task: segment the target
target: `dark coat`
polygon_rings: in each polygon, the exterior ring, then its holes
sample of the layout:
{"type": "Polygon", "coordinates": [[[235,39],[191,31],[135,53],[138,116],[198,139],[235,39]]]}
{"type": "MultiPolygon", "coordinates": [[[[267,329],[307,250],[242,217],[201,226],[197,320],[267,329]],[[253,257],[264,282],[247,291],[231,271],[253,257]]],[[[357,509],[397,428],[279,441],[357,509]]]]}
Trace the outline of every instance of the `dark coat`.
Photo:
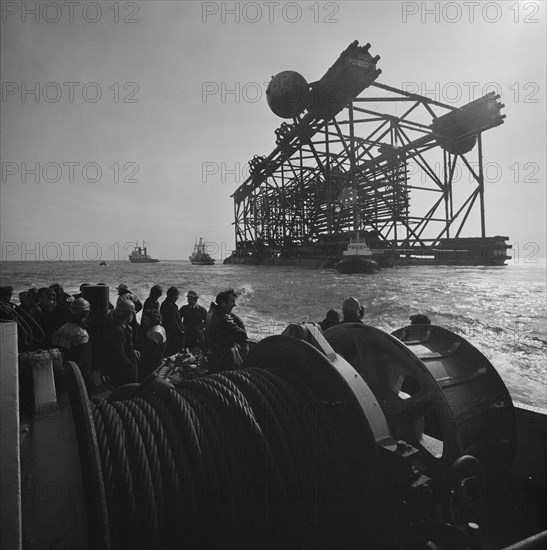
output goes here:
{"type": "Polygon", "coordinates": [[[182,351],[184,344],[184,332],[182,323],[176,303],[167,297],[161,305],[160,310],[162,318],[162,324],[165,329],[167,337],[167,344],[165,352],[166,357],[182,351]]]}
{"type": "Polygon", "coordinates": [[[148,309],[154,309],[159,311],[160,309],[159,301],[149,296],[145,301],[144,303],[143,310],[144,311],[148,309]]]}
{"type": "Polygon", "coordinates": [[[131,327],[125,327],[118,319],[114,319],[105,326],[102,341],[103,352],[102,373],[110,377],[111,384],[115,387],[125,384],[138,382],[138,363],[133,344],[133,337],[131,327]]]}
{"type": "Polygon", "coordinates": [[[117,303],[121,300],[129,300],[133,302],[135,306],[135,313],[137,313],[143,309],[143,307],[137,295],[128,290],[123,290],[119,292],[117,303]]]}
{"type": "Polygon", "coordinates": [[[53,311],[48,311],[40,309],[37,314],[36,320],[43,332],[44,337],[39,346],[43,349],[50,349],[52,346],[52,339],[53,333],[65,323],[68,322],[68,314],[65,316],[64,310],[59,310],[57,305],[53,311]]]}
{"type": "Polygon", "coordinates": [[[363,323],[363,320],[360,318],[358,313],[345,313],[343,319],[340,323],[363,323]]]}
{"type": "Polygon", "coordinates": [[[141,354],[139,364],[139,381],[141,382],[152,372],[161,366],[163,359],[166,346],[166,338],[164,328],[158,325],[147,329],[140,328],[137,348],[141,354]]]}
{"type": "Polygon", "coordinates": [[[211,308],[207,314],[205,333],[207,354],[209,365],[209,370],[215,372],[233,369],[238,367],[234,360],[233,349],[237,348],[242,358],[245,357],[248,351],[248,337],[243,322],[235,314],[223,312],[216,304],[211,304],[211,308]]]}
{"type": "Polygon", "coordinates": [[[178,310],[182,321],[184,330],[186,334],[186,341],[185,345],[190,349],[197,347],[201,347],[202,343],[202,332],[204,328],[207,315],[207,310],[202,306],[198,304],[193,308],[188,304],[183,306],[178,310]]]}
{"type": "Polygon", "coordinates": [[[327,330],[327,329],[340,323],[340,321],[332,321],[325,319],[323,321],[319,322],[319,325],[323,331],[327,330]]]}

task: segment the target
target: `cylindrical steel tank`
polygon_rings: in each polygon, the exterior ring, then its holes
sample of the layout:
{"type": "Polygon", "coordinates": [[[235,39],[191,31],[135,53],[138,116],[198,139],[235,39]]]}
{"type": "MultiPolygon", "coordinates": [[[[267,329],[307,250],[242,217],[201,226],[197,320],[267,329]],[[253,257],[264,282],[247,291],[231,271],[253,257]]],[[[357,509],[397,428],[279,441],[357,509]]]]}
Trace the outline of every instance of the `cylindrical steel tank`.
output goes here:
{"type": "Polygon", "coordinates": [[[288,70],[279,73],[272,78],[266,91],[267,101],[270,108],[276,115],[282,118],[294,118],[303,112],[309,100],[309,86],[305,78],[297,72],[288,70]]]}
{"type": "Polygon", "coordinates": [[[109,311],[109,287],[104,285],[87,285],[82,288],[82,297],[89,302],[91,307],[89,322],[93,323],[102,322],[105,318],[109,311]]]}

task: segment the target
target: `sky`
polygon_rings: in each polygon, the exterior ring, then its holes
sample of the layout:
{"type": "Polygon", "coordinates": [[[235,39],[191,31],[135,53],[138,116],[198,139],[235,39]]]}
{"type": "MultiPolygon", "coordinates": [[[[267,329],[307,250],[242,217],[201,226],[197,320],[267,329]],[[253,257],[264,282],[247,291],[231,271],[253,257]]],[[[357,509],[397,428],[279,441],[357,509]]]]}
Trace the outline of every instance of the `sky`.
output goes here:
{"type": "Polygon", "coordinates": [[[1,260],[114,260],[126,258],[134,242],[145,240],[149,253],[159,259],[187,259],[197,238],[203,237],[216,259],[226,257],[234,247],[234,205],[230,196],[248,175],[247,162],[255,155],[267,155],[275,148],[275,129],[283,122],[268,109],[265,92],[271,76],[288,69],[300,72],[310,82],[319,79],[351,42],[371,43],[371,55],[379,55],[380,83],[409,90],[458,107],[493,89],[501,93],[506,123],[484,134],[483,157],[489,168],[486,185],[486,235],[506,235],[515,249],[540,257],[546,257],[546,3],[537,1],[467,2],[382,2],[366,1],[300,2],[76,1],[2,1],[1,41],[0,218],[1,260]]]}

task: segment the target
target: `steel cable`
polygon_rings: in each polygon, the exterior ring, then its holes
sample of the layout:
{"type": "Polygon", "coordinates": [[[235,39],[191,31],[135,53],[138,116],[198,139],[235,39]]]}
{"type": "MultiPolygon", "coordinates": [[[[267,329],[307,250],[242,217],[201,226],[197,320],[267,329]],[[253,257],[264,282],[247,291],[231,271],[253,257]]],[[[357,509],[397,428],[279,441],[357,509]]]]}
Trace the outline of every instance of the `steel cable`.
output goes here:
{"type": "Polygon", "coordinates": [[[109,523],[113,526],[112,545],[114,549],[123,548],[130,544],[135,548],[138,540],[137,534],[138,528],[136,517],[136,510],[132,476],[127,455],[125,449],[125,435],[122,423],[115,409],[102,398],[97,398],[92,401],[91,406],[95,405],[102,418],[106,435],[105,444],[109,451],[100,452],[101,459],[110,460],[106,464],[101,463],[103,471],[111,468],[113,472],[112,478],[111,491],[107,496],[109,515],[109,523]]]}
{"type": "MultiPolygon", "coordinates": [[[[221,487],[221,494],[227,507],[225,511],[233,512],[237,509],[242,518],[246,518],[246,529],[250,529],[264,521],[263,511],[251,503],[247,493],[263,484],[265,479],[276,485],[280,485],[282,477],[273,455],[268,441],[264,436],[255,416],[243,394],[227,379],[222,380],[216,375],[198,380],[185,381],[182,385],[184,389],[194,388],[201,392],[205,400],[210,403],[213,411],[221,414],[215,424],[224,425],[224,432],[228,437],[221,437],[219,441],[225,441],[225,446],[232,445],[231,456],[246,456],[246,461],[235,461],[236,467],[229,472],[226,471],[226,464],[221,463],[218,467],[228,474],[220,477],[226,480],[221,487]]],[[[237,519],[232,516],[229,521],[237,519]]]]}
{"type": "Polygon", "coordinates": [[[139,430],[145,450],[150,471],[151,489],[154,498],[153,503],[155,518],[157,525],[157,529],[160,535],[165,532],[164,518],[165,516],[165,496],[161,472],[161,467],[158,455],[158,450],[153,433],[143,412],[137,404],[129,400],[124,403],[130,411],[134,418],[139,430]]]}
{"type": "Polygon", "coordinates": [[[252,372],[254,382],[266,391],[269,397],[276,406],[277,415],[282,423],[290,428],[285,432],[290,439],[290,447],[296,464],[299,483],[303,483],[309,475],[310,462],[312,458],[310,453],[306,452],[310,449],[309,445],[303,445],[308,440],[303,423],[307,418],[301,418],[298,409],[298,403],[293,394],[293,402],[288,401],[285,395],[280,391],[278,386],[270,379],[265,377],[262,369],[254,369],[252,372]]]}
{"type": "Polygon", "coordinates": [[[156,498],[154,493],[151,470],[144,444],[138,425],[125,402],[115,402],[111,404],[118,413],[126,431],[125,441],[133,480],[137,514],[140,533],[140,541],[143,548],[154,550],[157,546],[159,537],[158,522],[155,503],[156,498]]]}
{"type": "Polygon", "coordinates": [[[239,389],[244,394],[250,405],[252,410],[256,413],[259,418],[263,419],[262,429],[271,445],[271,450],[274,455],[274,459],[279,469],[284,466],[284,476],[279,483],[297,483],[297,477],[296,468],[293,454],[290,450],[289,443],[278,417],[275,413],[274,402],[273,397],[266,392],[261,391],[251,378],[245,376],[243,371],[237,370],[230,372],[230,378],[223,375],[219,375],[220,379],[239,389]]]}
{"type": "MultiPolygon", "coordinates": [[[[202,399],[194,393],[185,388],[177,389],[183,399],[193,410],[198,421],[200,444],[202,450],[201,461],[195,465],[197,475],[196,484],[199,488],[197,492],[197,500],[199,519],[204,524],[217,525],[218,533],[207,533],[207,536],[223,538],[227,536],[225,532],[228,524],[228,504],[225,499],[225,495],[222,491],[222,480],[227,476],[225,465],[220,459],[220,450],[223,443],[222,437],[226,438],[226,430],[218,429],[214,418],[211,413],[211,407],[202,399]]],[[[214,538],[210,545],[214,547],[214,538]]]]}
{"type": "Polygon", "coordinates": [[[171,457],[170,468],[174,469],[174,475],[178,482],[166,487],[171,493],[170,499],[175,503],[180,503],[181,506],[172,510],[173,518],[170,524],[171,535],[175,540],[185,538],[193,539],[199,519],[199,478],[203,478],[196,469],[192,467],[190,458],[182,440],[181,430],[175,421],[175,417],[163,398],[159,394],[151,393],[144,400],[156,414],[163,432],[165,439],[160,441],[160,445],[167,448],[171,457]]]}
{"type": "Polygon", "coordinates": [[[338,466],[340,452],[333,443],[333,431],[317,406],[318,400],[311,390],[292,375],[281,369],[275,371],[253,368],[182,380],[174,387],[162,385],[139,397],[110,403],[100,398],[92,398],[92,409],[105,485],[113,549],[174,548],[277,548],[281,546],[304,547],[310,544],[309,529],[323,529],[317,511],[318,484],[330,479],[338,466]]]}
{"type": "MultiPolygon", "coordinates": [[[[165,529],[163,540],[167,548],[173,547],[170,543],[176,541],[177,531],[184,522],[184,518],[188,516],[185,509],[186,505],[179,490],[180,484],[178,473],[170,443],[161,421],[156,411],[148,402],[141,398],[137,398],[131,402],[138,407],[145,417],[157,448],[157,453],[162,480],[162,487],[164,502],[163,514],[159,511],[158,516],[163,518],[163,523],[160,528],[165,529]]],[[[185,532],[183,527],[180,532],[185,532]]]]}

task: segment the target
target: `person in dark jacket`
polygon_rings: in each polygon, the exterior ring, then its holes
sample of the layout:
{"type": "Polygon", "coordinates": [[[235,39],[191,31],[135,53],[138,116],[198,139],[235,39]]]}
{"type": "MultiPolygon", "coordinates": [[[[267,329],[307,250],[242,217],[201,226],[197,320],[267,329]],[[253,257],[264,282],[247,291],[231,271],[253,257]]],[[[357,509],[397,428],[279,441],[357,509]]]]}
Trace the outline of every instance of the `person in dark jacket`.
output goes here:
{"type": "Polygon", "coordinates": [[[19,302],[20,300],[19,308],[23,310],[33,318],[36,318],[39,310],[38,304],[35,302],[28,291],[24,291],[19,293],[19,302]]]}
{"type": "Polygon", "coordinates": [[[38,294],[37,294],[39,309],[36,319],[43,333],[43,339],[38,345],[43,349],[50,349],[52,346],[51,338],[56,329],[60,327],[63,323],[59,324],[57,318],[54,313],[56,306],[56,295],[54,289],[43,287],[38,290],[38,294]]]}
{"type": "Polygon", "coordinates": [[[356,298],[350,297],[345,299],[342,305],[343,321],[342,319],[341,323],[349,323],[354,322],[363,323],[364,312],[364,308],[356,298]]]}
{"type": "Polygon", "coordinates": [[[412,325],[425,324],[431,324],[431,321],[428,316],[421,314],[415,314],[410,316],[410,320],[412,325]]]}
{"type": "Polygon", "coordinates": [[[211,308],[207,314],[205,334],[208,365],[210,372],[219,372],[239,368],[248,351],[248,337],[242,320],[236,315],[231,312],[236,305],[237,295],[232,288],[217,294],[216,303],[211,303],[211,308]]]}
{"type": "Polygon", "coordinates": [[[163,293],[163,288],[159,285],[155,285],[151,287],[149,297],[144,301],[143,311],[149,309],[154,309],[158,311],[158,313],[160,309],[159,300],[163,293]]]}
{"type": "Polygon", "coordinates": [[[320,326],[323,331],[339,323],[340,321],[340,315],[338,311],[334,309],[330,309],[327,313],[325,319],[319,323],[320,326]]]}
{"type": "Polygon", "coordinates": [[[144,309],[141,320],[137,342],[137,348],[141,355],[139,363],[139,380],[141,381],[162,364],[167,339],[165,329],[161,326],[162,318],[160,312],[156,309],[144,309]]]}
{"type": "Polygon", "coordinates": [[[166,297],[160,308],[163,326],[165,330],[167,338],[167,345],[164,353],[166,357],[182,352],[184,345],[184,331],[176,302],[177,302],[179,295],[178,287],[172,286],[167,290],[166,297]]]}
{"type": "Polygon", "coordinates": [[[207,310],[202,306],[198,304],[199,295],[191,289],[187,294],[187,304],[182,306],[179,311],[183,324],[183,329],[185,332],[185,347],[192,351],[198,348],[201,350],[203,341],[203,332],[207,314],[207,310]]]}
{"type": "Polygon", "coordinates": [[[132,331],[130,325],[135,315],[135,306],[131,300],[120,300],[113,311],[111,320],[105,325],[102,341],[103,352],[102,373],[109,378],[109,385],[113,388],[138,381],[138,366],[139,354],[134,350],[132,331]]]}
{"type": "Polygon", "coordinates": [[[134,304],[135,308],[135,314],[130,324],[132,330],[133,338],[133,344],[136,345],[137,334],[139,328],[139,324],[136,318],[136,314],[142,310],[143,306],[139,299],[137,295],[130,291],[127,286],[123,282],[117,286],[118,294],[117,305],[121,301],[126,300],[130,301],[134,304]]]}
{"type": "Polygon", "coordinates": [[[35,287],[30,287],[27,291],[30,298],[35,304],[38,304],[38,296],[37,298],[38,293],[38,289],[35,287]]]}
{"type": "Polygon", "coordinates": [[[56,297],[56,301],[58,306],[63,306],[68,311],[69,306],[72,300],[72,296],[64,291],[63,286],[58,283],[54,283],[48,287],[55,291],[56,297]]]}
{"type": "Polygon", "coordinates": [[[128,289],[127,284],[122,283],[117,286],[118,293],[118,297],[117,304],[122,300],[128,300],[132,301],[135,306],[135,313],[137,313],[143,309],[143,307],[137,295],[132,292],[128,289]]]}
{"type": "Polygon", "coordinates": [[[71,315],[70,314],[69,307],[72,300],[72,297],[64,291],[63,287],[60,284],[56,283],[49,286],[50,289],[55,293],[56,299],[56,304],[52,312],[51,311],[50,321],[53,326],[54,330],[56,330],[65,323],[69,321],[71,315]]]}

